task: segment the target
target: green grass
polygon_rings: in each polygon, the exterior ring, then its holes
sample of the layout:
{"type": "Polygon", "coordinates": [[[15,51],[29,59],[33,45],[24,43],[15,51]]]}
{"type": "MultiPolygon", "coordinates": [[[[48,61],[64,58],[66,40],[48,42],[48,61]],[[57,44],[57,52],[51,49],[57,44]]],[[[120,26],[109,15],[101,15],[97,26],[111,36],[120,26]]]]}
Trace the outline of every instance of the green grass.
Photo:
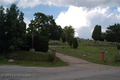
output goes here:
{"type": "Polygon", "coordinates": [[[57,53],[58,52],[72,56],[85,60],[95,63],[107,65],[114,66],[120,66],[120,62],[115,62],[115,56],[117,56],[116,52],[117,54],[119,51],[115,45],[111,45],[110,42],[100,42],[97,44],[96,45],[93,41],[87,40],[81,40],[80,44],[79,42],[79,47],[76,49],[72,49],[74,48],[69,47],[69,44],[68,46],[60,45],[63,47],[52,47],[49,49],[56,49],[57,53]],[[104,56],[104,61],[106,62],[100,62],[100,53],[101,49],[103,51],[105,51],[104,56]],[[89,42],[89,44],[85,44],[88,42],[89,42]],[[86,57],[82,56],[85,55],[86,55],[86,57]],[[107,51],[108,53],[105,52],[107,51]]]}
{"type": "Polygon", "coordinates": [[[53,62],[48,59],[49,53],[37,52],[22,51],[18,52],[17,53],[15,52],[11,54],[8,54],[6,57],[7,60],[5,60],[2,58],[4,60],[0,60],[0,65],[14,65],[29,66],[44,67],[54,67],[63,66],[67,66],[68,64],[62,61],[60,58],[56,57],[56,61],[54,62],[53,62]],[[15,60],[14,62],[8,62],[9,58],[10,60],[11,58],[15,60]]]}

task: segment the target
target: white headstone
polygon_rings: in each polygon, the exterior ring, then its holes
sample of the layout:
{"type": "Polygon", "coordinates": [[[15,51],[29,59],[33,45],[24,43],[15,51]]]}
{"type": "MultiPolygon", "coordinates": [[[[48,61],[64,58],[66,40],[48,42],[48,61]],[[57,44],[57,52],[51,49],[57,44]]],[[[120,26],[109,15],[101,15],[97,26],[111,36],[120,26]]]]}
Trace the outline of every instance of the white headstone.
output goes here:
{"type": "Polygon", "coordinates": [[[14,60],[13,59],[9,59],[8,62],[14,62],[14,60]]]}
{"type": "Polygon", "coordinates": [[[83,57],[86,57],[86,55],[83,55],[83,57]]]}

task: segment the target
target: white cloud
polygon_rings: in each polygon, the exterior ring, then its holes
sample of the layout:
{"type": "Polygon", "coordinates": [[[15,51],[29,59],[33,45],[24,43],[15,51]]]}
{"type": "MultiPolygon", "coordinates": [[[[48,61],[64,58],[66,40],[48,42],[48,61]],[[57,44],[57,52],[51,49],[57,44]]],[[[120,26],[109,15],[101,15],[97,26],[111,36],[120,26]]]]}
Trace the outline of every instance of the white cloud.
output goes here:
{"type": "MultiPolygon", "coordinates": [[[[19,0],[18,2],[18,6],[21,7],[25,8],[28,7],[33,7],[40,4],[45,4],[59,6],[70,6],[83,7],[92,8],[102,6],[103,7],[112,6],[120,6],[119,4],[120,2],[120,0],[19,0]]],[[[12,0],[7,0],[10,1],[12,0]]]]}
{"type": "Polygon", "coordinates": [[[116,10],[114,10],[109,7],[104,8],[98,7],[88,10],[87,8],[79,7],[70,6],[68,10],[69,11],[63,12],[65,13],[61,12],[56,20],[56,22],[57,24],[62,26],[63,27],[67,25],[71,25],[75,28],[76,34],[74,35],[77,35],[82,38],[91,38],[92,32],[95,26],[95,25],[99,24],[97,25],[101,25],[102,29],[102,31],[105,31],[106,29],[109,25],[113,25],[115,23],[119,23],[120,19],[120,13],[118,9],[116,10]]]}
{"type": "Polygon", "coordinates": [[[24,20],[24,22],[26,23],[26,27],[27,29],[30,22],[30,19],[25,17],[24,20]]]}
{"type": "Polygon", "coordinates": [[[72,25],[73,26],[77,26],[74,28],[82,27],[80,26],[85,26],[88,27],[86,26],[91,24],[89,23],[91,22],[87,21],[86,16],[86,10],[84,10],[84,9],[80,7],[80,8],[72,6],[70,6],[67,12],[61,12],[61,13],[56,20],[57,24],[61,24],[62,27],[72,25]],[[62,21],[61,22],[61,20],[62,20],[62,21]]]}
{"type": "Polygon", "coordinates": [[[5,3],[5,5],[14,3],[19,0],[0,0],[0,5],[4,5],[5,3]]]}
{"type": "Polygon", "coordinates": [[[19,0],[17,5],[19,6],[17,7],[23,7],[24,8],[29,7],[33,7],[43,3],[41,3],[41,0],[40,0],[19,0]]]}
{"type": "Polygon", "coordinates": [[[120,0],[0,0],[0,5],[8,4],[17,3],[18,7],[22,7],[25,8],[30,7],[34,7],[40,4],[44,4],[44,5],[48,4],[48,5],[63,6],[69,6],[67,7],[72,6],[80,7],[93,8],[102,6],[103,7],[112,6],[116,6],[120,7],[119,2],[120,4],[120,0]]]}
{"type": "Polygon", "coordinates": [[[120,7],[118,7],[118,11],[120,12],[120,7]]]}

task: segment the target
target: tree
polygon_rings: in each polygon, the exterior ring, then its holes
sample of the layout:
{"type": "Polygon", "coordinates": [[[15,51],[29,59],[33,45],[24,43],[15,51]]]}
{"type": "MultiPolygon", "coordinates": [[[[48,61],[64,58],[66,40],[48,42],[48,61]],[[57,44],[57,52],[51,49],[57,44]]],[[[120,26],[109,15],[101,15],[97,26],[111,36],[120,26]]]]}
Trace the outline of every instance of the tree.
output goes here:
{"type": "Polygon", "coordinates": [[[72,36],[69,40],[69,44],[72,48],[73,43],[73,39],[72,36]]]}
{"type": "Polygon", "coordinates": [[[53,26],[51,26],[49,31],[50,33],[49,38],[53,40],[60,40],[60,39],[62,35],[62,30],[61,26],[55,25],[53,26]]]}
{"type": "Polygon", "coordinates": [[[73,47],[75,50],[78,46],[78,43],[77,38],[73,38],[73,47]]]}
{"type": "Polygon", "coordinates": [[[65,26],[63,30],[64,34],[65,32],[66,39],[68,42],[69,44],[69,40],[74,37],[74,32],[75,32],[73,27],[71,26],[65,26]]]}
{"type": "Polygon", "coordinates": [[[25,13],[21,12],[20,13],[17,24],[16,29],[16,33],[17,31],[15,38],[14,45],[16,48],[20,48],[22,46],[25,46],[26,42],[26,34],[25,36],[26,32],[26,23],[24,21],[24,16],[23,18],[24,14],[25,13]],[[24,44],[25,45],[23,45],[23,44],[24,44]]]}
{"type": "Polygon", "coordinates": [[[8,38],[9,41],[8,42],[10,43],[10,47],[12,44],[16,49],[23,45],[25,40],[26,26],[26,24],[25,24],[23,16],[24,16],[24,13],[20,12],[19,11],[18,7],[14,4],[12,4],[9,10],[7,7],[7,9],[6,13],[7,11],[6,16],[6,20],[7,34],[6,34],[8,38]]]}
{"type": "Polygon", "coordinates": [[[61,38],[62,36],[62,41],[63,43],[66,42],[66,34],[62,29],[63,33],[62,31],[62,35],[61,38]]]}
{"type": "Polygon", "coordinates": [[[96,41],[96,40],[100,40],[101,38],[101,26],[100,25],[96,25],[94,29],[92,34],[92,38],[96,41]]]}
{"type": "Polygon", "coordinates": [[[107,41],[116,42],[120,42],[120,24],[115,24],[113,25],[112,25],[108,27],[107,28],[105,35],[106,35],[105,38],[107,41]]]}
{"type": "Polygon", "coordinates": [[[5,38],[6,29],[5,26],[5,15],[3,6],[0,6],[0,52],[3,52],[5,47],[6,47],[5,44],[6,43],[5,38]]]}
{"type": "Polygon", "coordinates": [[[104,41],[105,37],[105,33],[103,32],[101,33],[101,37],[100,41],[104,41]]]}
{"type": "Polygon", "coordinates": [[[32,34],[33,31],[35,33],[33,34],[38,34],[45,37],[56,40],[56,39],[59,40],[62,32],[62,30],[61,26],[56,25],[55,20],[54,22],[53,16],[49,16],[48,14],[48,16],[42,13],[38,13],[40,12],[34,14],[35,18],[33,21],[32,19],[30,25],[29,23],[29,28],[27,29],[28,33],[32,34]]]}
{"type": "Polygon", "coordinates": [[[26,25],[24,21],[23,22],[24,17],[23,19],[24,14],[21,12],[20,14],[19,11],[18,7],[14,4],[13,4],[10,6],[11,7],[6,9],[6,13],[4,13],[4,9],[5,8],[1,7],[0,12],[0,16],[4,16],[2,17],[0,17],[1,26],[0,27],[1,27],[1,31],[0,32],[1,32],[0,36],[1,34],[0,42],[2,42],[1,46],[2,44],[3,46],[3,51],[1,52],[6,51],[4,52],[8,51],[11,46],[16,48],[16,49],[23,45],[24,41],[25,41],[25,37],[24,37],[26,30],[26,25]]]}

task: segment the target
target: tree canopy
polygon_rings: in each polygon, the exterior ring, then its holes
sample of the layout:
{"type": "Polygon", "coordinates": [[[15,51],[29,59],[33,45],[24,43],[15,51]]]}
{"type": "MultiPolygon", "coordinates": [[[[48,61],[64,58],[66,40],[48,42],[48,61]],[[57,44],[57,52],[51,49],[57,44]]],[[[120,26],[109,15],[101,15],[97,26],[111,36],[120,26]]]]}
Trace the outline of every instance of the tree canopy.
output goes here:
{"type": "Polygon", "coordinates": [[[62,33],[62,29],[61,26],[56,25],[55,20],[54,20],[52,15],[50,16],[51,15],[46,15],[42,13],[39,12],[34,14],[35,18],[36,19],[31,20],[30,25],[29,23],[29,28],[27,29],[28,33],[32,34],[33,31],[35,35],[36,34],[52,39],[57,40],[61,39],[60,38],[62,33]]]}
{"type": "Polygon", "coordinates": [[[14,4],[13,4],[10,6],[11,7],[6,9],[6,14],[4,9],[2,5],[0,8],[0,29],[1,27],[0,32],[0,44],[1,42],[0,47],[2,50],[3,51],[4,51],[8,50],[10,46],[15,46],[13,47],[18,48],[23,45],[25,41],[24,42],[26,30],[26,24],[25,24],[23,16],[24,16],[24,13],[19,11],[18,7],[14,4]]]}
{"type": "Polygon", "coordinates": [[[120,24],[116,24],[112,25],[108,27],[107,28],[105,35],[105,39],[108,41],[115,42],[120,42],[120,24]]]}
{"type": "Polygon", "coordinates": [[[63,30],[63,37],[66,37],[66,41],[67,39],[68,43],[70,39],[73,38],[75,33],[74,34],[75,31],[73,27],[71,26],[65,26],[63,30]]]}

